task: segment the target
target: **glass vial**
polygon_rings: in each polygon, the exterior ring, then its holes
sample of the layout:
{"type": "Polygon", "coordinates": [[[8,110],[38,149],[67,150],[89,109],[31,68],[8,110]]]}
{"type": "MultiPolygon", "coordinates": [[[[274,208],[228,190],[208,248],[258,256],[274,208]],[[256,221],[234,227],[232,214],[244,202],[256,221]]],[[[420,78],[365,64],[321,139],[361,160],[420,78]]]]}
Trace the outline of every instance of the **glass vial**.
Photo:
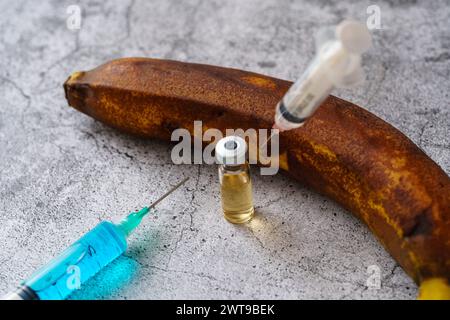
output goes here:
{"type": "Polygon", "coordinates": [[[220,183],[221,199],[224,216],[226,220],[232,223],[239,224],[247,222],[253,217],[254,213],[251,178],[250,176],[249,165],[246,161],[246,156],[247,146],[245,140],[237,136],[231,136],[221,139],[216,146],[216,155],[219,165],[219,179],[220,183]]]}

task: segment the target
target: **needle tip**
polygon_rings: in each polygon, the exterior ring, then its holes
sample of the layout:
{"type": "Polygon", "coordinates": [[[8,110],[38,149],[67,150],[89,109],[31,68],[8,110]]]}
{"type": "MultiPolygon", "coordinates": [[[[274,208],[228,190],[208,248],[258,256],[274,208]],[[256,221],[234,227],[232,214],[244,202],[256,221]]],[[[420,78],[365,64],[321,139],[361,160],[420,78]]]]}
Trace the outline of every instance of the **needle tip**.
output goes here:
{"type": "Polygon", "coordinates": [[[149,206],[149,208],[153,208],[160,202],[173,192],[176,190],[188,180],[189,180],[189,177],[187,177],[180,182],[175,185],[168,191],[154,202],[149,206]]]}

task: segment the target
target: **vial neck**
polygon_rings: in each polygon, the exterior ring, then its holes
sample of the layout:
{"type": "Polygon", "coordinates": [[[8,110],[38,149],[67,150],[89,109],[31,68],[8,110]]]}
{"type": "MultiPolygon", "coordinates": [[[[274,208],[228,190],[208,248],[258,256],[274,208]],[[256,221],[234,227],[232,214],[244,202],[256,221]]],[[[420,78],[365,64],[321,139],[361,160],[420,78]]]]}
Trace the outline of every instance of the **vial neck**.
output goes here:
{"type": "Polygon", "coordinates": [[[245,164],[231,165],[223,164],[222,167],[224,170],[231,171],[237,171],[242,170],[243,166],[244,168],[246,164],[244,163],[245,164]]]}

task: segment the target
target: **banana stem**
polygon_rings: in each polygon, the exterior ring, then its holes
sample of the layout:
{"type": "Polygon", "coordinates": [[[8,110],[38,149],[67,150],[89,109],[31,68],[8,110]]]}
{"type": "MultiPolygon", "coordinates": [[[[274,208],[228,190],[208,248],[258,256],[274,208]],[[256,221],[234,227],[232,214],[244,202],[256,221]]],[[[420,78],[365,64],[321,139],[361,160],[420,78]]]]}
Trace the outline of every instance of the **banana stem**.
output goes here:
{"type": "Polygon", "coordinates": [[[423,281],[420,286],[419,291],[418,300],[450,300],[450,286],[446,278],[431,278],[423,281]]]}

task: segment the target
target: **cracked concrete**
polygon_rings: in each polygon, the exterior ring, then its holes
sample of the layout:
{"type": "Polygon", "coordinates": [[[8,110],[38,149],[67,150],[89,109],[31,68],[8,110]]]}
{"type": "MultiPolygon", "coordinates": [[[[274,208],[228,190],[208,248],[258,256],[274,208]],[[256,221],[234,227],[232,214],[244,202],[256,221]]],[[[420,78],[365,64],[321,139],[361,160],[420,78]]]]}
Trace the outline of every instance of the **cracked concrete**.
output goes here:
{"type": "MultiPolygon", "coordinates": [[[[73,1],[1,1],[0,40],[0,220],[0,293],[5,292],[100,221],[106,219],[118,220],[125,213],[139,208],[158,196],[174,181],[189,176],[189,182],[172,197],[168,198],[131,238],[128,252],[111,264],[71,298],[78,299],[248,298],[379,299],[414,299],[417,293],[416,286],[381,246],[363,224],[337,205],[283,176],[265,177],[254,174],[256,218],[245,226],[230,225],[221,216],[216,167],[203,165],[179,166],[171,164],[169,144],[134,138],[112,130],[66,106],[62,84],[73,71],[90,69],[110,59],[127,56],[147,56],[221,65],[249,70],[291,80],[297,78],[314,54],[313,34],[321,26],[331,26],[347,16],[365,20],[368,1],[331,4],[327,1],[234,0],[230,1],[135,1],[79,1],[83,16],[81,30],[68,30],[66,9],[73,1]],[[380,267],[381,289],[367,288],[367,268],[372,265],[380,267]]],[[[367,82],[354,90],[338,90],[337,95],[363,106],[400,129],[429,154],[446,172],[450,173],[450,118],[448,86],[450,71],[448,25],[450,10],[446,1],[379,1],[382,29],[373,31],[375,47],[364,58],[367,82]]]]}

